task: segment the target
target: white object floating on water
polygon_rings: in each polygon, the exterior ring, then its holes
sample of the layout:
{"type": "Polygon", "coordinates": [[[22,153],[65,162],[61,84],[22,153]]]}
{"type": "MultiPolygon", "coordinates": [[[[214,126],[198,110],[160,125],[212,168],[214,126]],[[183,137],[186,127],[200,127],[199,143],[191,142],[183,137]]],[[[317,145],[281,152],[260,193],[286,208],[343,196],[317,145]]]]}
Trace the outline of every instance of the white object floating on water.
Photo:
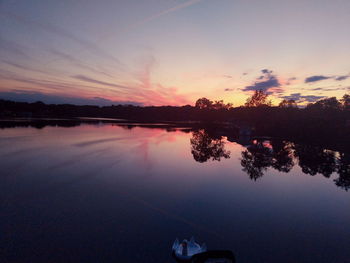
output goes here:
{"type": "Polygon", "coordinates": [[[207,246],[203,243],[201,247],[198,243],[196,243],[193,237],[191,237],[190,241],[189,241],[185,239],[180,243],[178,239],[175,240],[173,244],[172,249],[176,257],[182,260],[186,260],[192,257],[193,255],[207,251],[207,246]]]}

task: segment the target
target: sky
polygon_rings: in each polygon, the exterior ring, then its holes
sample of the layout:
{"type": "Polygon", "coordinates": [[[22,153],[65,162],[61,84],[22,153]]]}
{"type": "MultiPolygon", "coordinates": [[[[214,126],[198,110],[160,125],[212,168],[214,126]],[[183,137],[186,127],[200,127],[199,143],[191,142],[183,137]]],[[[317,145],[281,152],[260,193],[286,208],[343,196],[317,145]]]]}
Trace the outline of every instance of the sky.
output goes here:
{"type": "Polygon", "coordinates": [[[295,99],[301,106],[327,97],[340,97],[350,91],[350,0],[344,0],[184,0],[59,0],[0,0],[0,98],[31,102],[40,100],[46,103],[67,103],[101,105],[122,104],[145,105],[193,105],[198,98],[206,97],[212,100],[224,100],[238,106],[243,105],[248,97],[256,90],[263,90],[270,94],[273,104],[277,104],[284,99],[295,99]]]}

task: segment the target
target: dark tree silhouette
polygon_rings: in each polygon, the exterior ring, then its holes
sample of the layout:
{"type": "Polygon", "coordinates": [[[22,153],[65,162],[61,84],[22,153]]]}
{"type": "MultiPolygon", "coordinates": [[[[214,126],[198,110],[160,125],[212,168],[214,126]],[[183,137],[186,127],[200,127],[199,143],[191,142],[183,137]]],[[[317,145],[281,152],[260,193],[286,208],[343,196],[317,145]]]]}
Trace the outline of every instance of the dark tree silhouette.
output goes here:
{"type": "Polygon", "coordinates": [[[244,171],[248,174],[251,179],[255,181],[259,178],[263,176],[268,167],[270,167],[272,163],[272,149],[264,146],[264,141],[254,140],[252,145],[247,148],[248,149],[241,153],[242,158],[241,161],[241,165],[244,171]]]}
{"type": "Polygon", "coordinates": [[[212,106],[212,107],[214,110],[218,110],[227,109],[227,110],[232,108],[233,106],[233,104],[231,103],[226,104],[222,101],[224,100],[217,100],[219,101],[215,101],[212,106]]]}
{"type": "Polygon", "coordinates": [[[350,189],[350,154],[344,153],[340,153],[340,155],[338,161],[338,165],[337,170],[339,177],[336,179],[334,181],[337,186],[347,191],[350,189]]]}
{"type": "Polygon", "coordinates": [[[343,109],[348,110],[350,110],[350,95],[348,94],[344,94],[341,100],[340,101],[342,105],[343,109]]]}
{"type": "Polygon", "coordinates": [[[246,107],[256,107],[267,106],[271,106],[271,101],[268,101],[268,94],[266,93],[262,90],[256,90],[253,95],[249,98],[247,100],[245,104],[246,107]]]}
{"type": "Polygon", "coordinates": [[[283,100],[279,103],[279,107],[282,108],[296,108],[297,106],[297,102],[296,104],[295,100],[292,99],[288,100],[285,99],[283,100]]]}
{"type": "Polygon", "coordinates": [[[212,101],[208,99],[203,97],[203,98],[198,99],[195,104],[195,107],[201,109],[211,109],[213,104],[213,101],[212,101]]]}
{"type": "Polygon", "coordinates": [[[198,162],[202,163],[207,161],[211,159],[212,160],[220,161],[222,157],[226,159],[230,157],[230,151],[224,149],[225,143],[221,137],[218,139],[214,139],[204,130],[194,131],[190,140],[191,146],[191,152],[194,159],[198,162]]]}
{"type": "Polygon", "coordinates": [[[232,108],[234,104],[230,103],[226,104],[222,101],[224,100],[218,100],[214,102],[208,99],[203,97],[203,98],[198,99],[195,104],[195,107],[202,110],[204,109],[211,110],[228,110],[232,108]]]}
{"type": "Polygon", "coordinates": [[[272,149],[266,142],[260,141],[256,141],[244,151],[241,153],[242,157],[241,162],[243,169],[249,176],[254,181],[263,176],[269,167],[271,167],[281,172],[287,173],[291,171],[297,158],[303,173],[313,176],[320,173],[328,179],[335,171],[340,176],[334,181],[337,186],[347,191],[350,189],[350,154],[328,150],[322,147],[299,144],[296,145],[289,142],[275,140],[271,142],[272,149]]]}
{"type": "Polygon", "coordinates": [[[287,173],[290,172],[294,165],[294,160],[293,149],[294,145],[292,143],[284,141],[278,140],[274,140],[272,141],[273,153],[273,160],[272,167],[277,170],[281,172],[287,173]]]}
{"type": "Polygon", "coordinates": [[[330,97],[332,98],[328,98],[322,99],[313,104],[310,104],[306,107],[308,108],[312,108],[324,110],[340,110],[341,108],[341,104],[337,99],[336,97],[330,97]]]}
{"type": "Polygon", "coordinates": [[[335,172],[337,167],[336,162],[336,152],[322,148],[322,147],[298,144],[295,148],[295,154],[299,161],[299,165],[302,169],[305,174],[315,175],[319,173],[328,178],[329,178],[332,173],[335,172]]]}
{"type": "Polygon", "coordinates": [[[267,167],[263,165],[260,165],[260,159],[256,157],[253,153],[247,150],[241,153],[242,158],[241,161],[241,165],[243,168],[242,170],[248,174],[250,178],[251,179],[255,181],[259,178],[263,176],[265,171],[267,170],[267,167]]]}
{"type": "Polygon", "coordinates": [[[264,140],[254,140],[252,145],[247,148],[247,150],[243,151],[242,154],[241,164],[245,172],[249,175],[251,179],[255,180],[263,176],[267,168],[271,167],[281,172],[288,173],[293,168],[294,164],[293,148],[293,144],[289,142],[277,140],[272,141],[264,140]]]}

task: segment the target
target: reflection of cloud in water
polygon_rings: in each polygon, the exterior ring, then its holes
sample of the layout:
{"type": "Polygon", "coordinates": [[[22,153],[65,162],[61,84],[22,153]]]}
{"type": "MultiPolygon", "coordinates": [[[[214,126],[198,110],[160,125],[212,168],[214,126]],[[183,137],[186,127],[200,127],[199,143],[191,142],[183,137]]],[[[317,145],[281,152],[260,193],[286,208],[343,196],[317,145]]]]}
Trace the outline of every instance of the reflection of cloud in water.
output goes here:
{"type": "Polygon", "coordinates": [[[53,192],[57,194],[59,191],[66,190],[66,188],[80,183],[81,182],[85,182],[89,179],[92,179],[96,177],[101,176],[98,169],[95,170],[90,172],[79,176],[76,176],[72,178],[71,177],[67,180],[62,182],[54,182],[50,184],[44,184],[44,187],[40,187],[34,190],[27,193],[16,195],[11,198],[11,197],[6,200],[6,203],[9,204],[28,201],[35,199],[41,198],[47,194],[47,193],[51,193],[53,192]]]}
{"type": "Polygon", "coordinates": [[[52,165],[46,168],[48,170],[63,168],[65,168],[68,166],[74,165],[78,163],[86,160],[86,158],[91,157],[105,153],[112,148],[110,147],[105,147],[107,148],[102,148],[104,149],[90,151],[83,154],[78,154],[74,156],[70,156],[68,160],[63,161],[52,165]]]}
{"type": "Polygon", "coordinates": [[[150,157],[149,150],[150,145],[158,145],[163,143],[166,142],[174,143],[176,140],[179,133],[175,132],[170,132],[164,133],[164,130],[158,130],[160,131],[153,134],[149,134],[149,136],[143,138],[139,138],[136,142],[136,146],[132,148],[135,153],[139,154],[140,157],[144,166],[144,170],[150,175],[149,172],[152,168],[153,166],[152,162],[149,157],[150,157]]]}
{"type": "Polygon", "coordinates": [[[112,138],[101,139],[95,140],[87,141],[79,143],[73,144],[74,146],[81,147],[91,146],[91,145],[103,143],[107,142],[118,141],[122,140],[133,139],[129,137],[120,138],[116,138],[114,137],[112,138]]]}
{"type": "Polygon", "coordinates": [[[22,149],[6,153],[2,155],[0,155],[2,157],[11,157],[13,156],[18,157],[19,155],[26,154],[30,152],[32,152],[42,150],[46,148],[43,146],[41,147],[33,147],[25,149],[22,149]]]}
{"type": "Polygon", "coordinates": [[[4,137],[6,136],[0,137],[0,142],[10,142],[14,141],[23,140],[29,139],[35,137],[32,135],[25,135],[21,136],[12,136],[4,137]]]}

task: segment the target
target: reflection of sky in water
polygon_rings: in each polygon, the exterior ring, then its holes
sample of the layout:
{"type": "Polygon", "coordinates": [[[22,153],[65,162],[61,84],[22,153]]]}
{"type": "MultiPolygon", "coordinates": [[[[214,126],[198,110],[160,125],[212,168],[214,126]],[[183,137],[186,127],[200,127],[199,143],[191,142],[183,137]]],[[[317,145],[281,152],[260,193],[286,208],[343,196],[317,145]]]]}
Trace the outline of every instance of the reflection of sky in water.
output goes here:
{"type": "Polygon", "coordinates": [[[169,132],[159,129],[134,128],[130,129],[109,125],[83,125],[75,128],[49,127],[43,129],[25,128],[0,129],[0,164],[1,168],[0,189],[2,211],[1,226],[5,233],[0,238],[5,250],[5,254],[9,261],[17,259],[21,261],[82,262],[169,262],[171,243],[176,237],[183,238],[193,235],[201,242],[206,242],[209,248],[231,249],[237,254],[238,262],[344,262],[349,258],[350,226],[349,193],[337,187],[333,181],[337,175],[326,178],[320,175],[312,176],[303,174],[299,166],[295,165],[289,173],[281,173],[269,167],[262,177],[255,181],[242,171],[241,160],[244,147],[236,143],[226,142],[225,149],[230,151],[230,158],[223,158],[219,161],[195,162],[191,153],[190,141],[192,134],[179,131],[169,132]]]}

